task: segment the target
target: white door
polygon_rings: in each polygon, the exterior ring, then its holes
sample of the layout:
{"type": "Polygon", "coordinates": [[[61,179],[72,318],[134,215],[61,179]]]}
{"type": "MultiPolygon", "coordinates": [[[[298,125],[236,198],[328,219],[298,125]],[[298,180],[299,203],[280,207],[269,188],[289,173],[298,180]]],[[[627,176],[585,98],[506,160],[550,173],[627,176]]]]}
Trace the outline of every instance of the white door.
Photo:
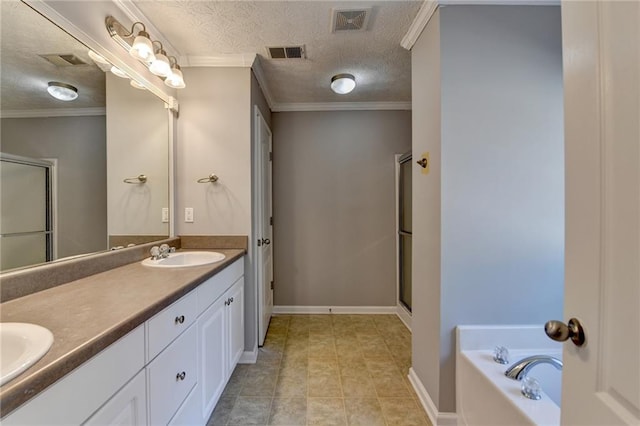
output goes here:
{"type": "Polygon", "coordinates": [[[640,1],[616,2],[602,0],[598,2],[562,1],[562,12],[565,91],[566,179],[566,233],[565,320],[576,316],[582,323],[586,333],[586,346],[576,347],[570,341],[564,344],[564,360],[562,406],[562,425],[640,425],[640,75],[640,1]]]}
{"type": "Polygon", "coordinates": [[[263,346],[273,309],[273,245],[272,220],[272,133],[258,108],[255,106],[256,124],[256,135],[257,183],[256,187],[258,204],[257,209],[257,254],[256,259],[257,267],[259,334],[259,345],[263,346]]]}

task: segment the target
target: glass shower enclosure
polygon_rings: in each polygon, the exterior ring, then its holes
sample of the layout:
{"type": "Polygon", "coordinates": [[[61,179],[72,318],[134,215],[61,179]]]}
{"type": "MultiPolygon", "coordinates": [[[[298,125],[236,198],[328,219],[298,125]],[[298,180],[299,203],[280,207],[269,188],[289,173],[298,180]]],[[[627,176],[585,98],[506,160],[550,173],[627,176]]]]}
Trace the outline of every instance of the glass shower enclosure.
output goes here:
{"type": "Polygon", "coordinates": [[[412,278],[411,274],[412,262],[412,166],[411,162],[412,158],[411,152],[403,155],[399,158],[398,201],[398,238],[399,260],[399,301],[410,313],[412,309],[412,278]]]}

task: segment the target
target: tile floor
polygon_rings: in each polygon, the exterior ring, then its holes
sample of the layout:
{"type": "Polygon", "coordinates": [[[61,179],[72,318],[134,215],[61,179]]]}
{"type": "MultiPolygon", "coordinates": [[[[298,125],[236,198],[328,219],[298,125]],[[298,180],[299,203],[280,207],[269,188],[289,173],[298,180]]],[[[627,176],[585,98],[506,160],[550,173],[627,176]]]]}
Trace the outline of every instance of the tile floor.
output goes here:
{"type": "Polygon", "coordinates": [[[257,363],[253,365],[238,365],[207,425],[353,425],[380,426],[431,425],[406,377],[411,363],[411,334],[395,315],[279,315],[272,318],[264,347],[260,348],[257,363]]]}

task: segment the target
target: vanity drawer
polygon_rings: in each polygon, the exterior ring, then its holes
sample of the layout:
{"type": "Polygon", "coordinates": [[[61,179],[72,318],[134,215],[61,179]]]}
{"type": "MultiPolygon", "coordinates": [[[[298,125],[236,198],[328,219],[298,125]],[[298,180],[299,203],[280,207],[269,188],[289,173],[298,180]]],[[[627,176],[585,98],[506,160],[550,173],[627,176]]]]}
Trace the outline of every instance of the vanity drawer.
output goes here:
{"type": "Polygon", "coordinates": [[[197,295],[195,291],[191,292],[169,306],[146,322],[147,334],[147,362],[153,360],[163,349],[192,324],[195,322],[197,315],[197,295]]]}
{"type": "Polygon", "coordinates": [[[201,314],[216,300],[234,283],[244,274],[244,258],[240,258],[226,268],[204,282],[197,288],[198,298],[197,303],[198,307],[197,316],[201,314]]]}
{"type": "Polygon", "coordinates": [[[197,335],[195,325],[191,327],[181,335],[151,363],[147,367],[147,381],[149,401],[149,420],[151,425],[167,424],[197,382],[197,335]]]}

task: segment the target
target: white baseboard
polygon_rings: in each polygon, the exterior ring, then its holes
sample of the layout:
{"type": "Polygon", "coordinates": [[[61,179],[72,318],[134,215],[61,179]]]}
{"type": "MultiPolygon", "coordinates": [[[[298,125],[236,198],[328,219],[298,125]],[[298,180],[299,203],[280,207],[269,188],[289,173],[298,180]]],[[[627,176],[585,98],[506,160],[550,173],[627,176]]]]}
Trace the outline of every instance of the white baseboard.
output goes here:
{"type": "Polygon", "coordinates": [[[457,414],[449,412],[439,412],[433,401],[421,381],[418,377],[413,368],[410,368],[408,377],[415,391],[431,422],[435,426],[457,426],[457,414]]]}
{"type": "Polygon", "coordinates": [[[403,305],[399,304],[397,306],[396,313],[400,320],[402,321],[409,331],[411,331],[412,319],[411,313],[403,306],[403,305]]]}
{"type": "Polygon", "coordinates": [[[397,310],[396,306],[273,306],[273,314],[396,314],[397,310]]]}
{"type": "Polygon", "coordinates": [[[258,346],[256,345],[253,349],[252,351],[244,351],[240,357],[239,361],[237,362],[240,364],[255,364],[257,360],[258,354],[258,346]]]}

